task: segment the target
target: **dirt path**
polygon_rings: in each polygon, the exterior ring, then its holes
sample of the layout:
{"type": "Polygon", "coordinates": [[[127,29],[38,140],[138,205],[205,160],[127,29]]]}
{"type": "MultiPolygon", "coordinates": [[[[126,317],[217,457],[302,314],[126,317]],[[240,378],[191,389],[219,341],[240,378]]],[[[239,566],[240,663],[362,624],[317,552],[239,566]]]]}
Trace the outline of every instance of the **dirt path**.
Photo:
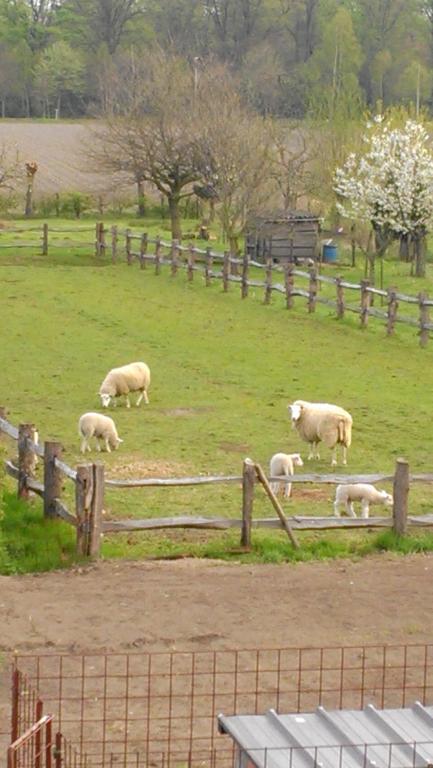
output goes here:
{"type": "Polygon", "coordinates": [[[276,566],[226,564],[198,561],[119,563],[107,562],[74,571],[18,577],[0,577],[0,650],[6,654],[10,651],[87,651],[96,649],[117,650],[181,650],[256,647],[265,647],[430,641],[433,633],[433,614],[427,608],[433,604],[433,555],[401,557],[386,554],[354,562],[338,561],[276,566]]]}

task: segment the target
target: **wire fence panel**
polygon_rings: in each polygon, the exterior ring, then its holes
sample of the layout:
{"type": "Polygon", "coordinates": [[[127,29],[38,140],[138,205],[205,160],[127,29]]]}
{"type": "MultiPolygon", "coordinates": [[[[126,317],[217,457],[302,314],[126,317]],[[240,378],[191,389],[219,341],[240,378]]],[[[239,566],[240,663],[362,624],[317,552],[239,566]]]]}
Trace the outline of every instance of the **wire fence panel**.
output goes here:
{"type": "Polygon", "coordinates": [[[155,653],[123,653],[71,655],[17,656],[16,667],[23,671],[43,699],[46,710],[54,714],[59,731],[77,748],[80,759],[94,766],[117,765],[142,767],[149,765],[181,768],[187,766],[229,766],[233,764],[233,748],[229,738],[218,733],[217,714],[261,714],[272,708],[281,713],[309,712],[321,705],[328,709],[360,709],[371,703],[380,708],[404,707],[419,701],[424,704],[433,704],[433,644],[422,645],[358,646],[313,648],[258,649],[155,653]]]}

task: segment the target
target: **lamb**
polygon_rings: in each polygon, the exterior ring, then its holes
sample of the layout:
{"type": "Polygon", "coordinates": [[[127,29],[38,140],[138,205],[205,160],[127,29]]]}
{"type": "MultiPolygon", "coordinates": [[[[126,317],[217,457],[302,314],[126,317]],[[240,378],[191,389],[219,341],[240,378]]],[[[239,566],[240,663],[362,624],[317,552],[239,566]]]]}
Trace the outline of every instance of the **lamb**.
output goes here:
{"type": "Polygon", "coordinates": [[[91,437],[97,437],[97,451],[101,450],[100,441],[104,441],[106,451],[111,452],[111,449],[117,450],[118,446],[123,440],[119,438],[113,418],[97,413],[89,412],[82,415],[79,420],[78,427],[78,433],[82,439],[81,446],[81,452],[85,453],[86,449],[90,451],[89,441],[91,437]]]}
{"type": "Polygon", "coordinates": [[[344,504],[348,516],[356,518],[356,514],[353,505],[353,501],[361,501],[361,517],[365,518],[369,518],[369,504],[380,504],[388,506],[392,506],[393,502],[393,496],[384,490],[378,490],[372,484],[358,483],[354,484],[342,484],[337,486],[334,504],[334,512],[336,516],[340,516],[339,507],[344,504]]]}
{"type": "Polygon", "coordinates": [[[348,412],[336,405],[324,403],[311,403],[300,399],[288,406],[291,415],[292,425],[298,432],[301,438],[310,444],[310,450],[308,458],[320,458],[318,451],[318,443],[323,441],[326,446],[332,450],[332,466],[337,465],[337,444],[343,445],[343,464],[347,464],[347,450],[351,444],[352,417],[348,412]]]}
{"type": "Polygon", "coordinates": [[[102,406],[107,407],[112,399],[124,395],[126,399],[126,406],[130,408],[129,392],[140,392],[135,406],[139,406],[143,398],[147,405],[149,402],[147,391],[150,384],[150,368],[143,362],[135,362],[110,370],[101,385],[99,390],[102,406]]]}
{"type": "MultiPolygon", "coordinates": [[[[275,477],[281,475],[294,475],[294,466],[303,466],[303,462],[299,453],[290,454],[278,453],[273,455],[270,461],[270,476],[275,477]]],[[[280,490],[282,490],[285,484],[284,495],[290,498],[292,485],[291,483],[273,482],[269,485],[274,494],[278,494],[280,490]]]]}

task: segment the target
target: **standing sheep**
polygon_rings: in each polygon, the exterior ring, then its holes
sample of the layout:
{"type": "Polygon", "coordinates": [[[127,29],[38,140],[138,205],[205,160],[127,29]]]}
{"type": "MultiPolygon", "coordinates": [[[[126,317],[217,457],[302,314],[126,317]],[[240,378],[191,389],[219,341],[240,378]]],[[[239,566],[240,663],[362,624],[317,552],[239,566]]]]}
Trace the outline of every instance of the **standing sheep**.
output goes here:
{"type": "Polygon", "coordinates": [[[143,362],[135,362],[110,370],[106,376],[100,387],[99,393],[103,407],[107,407],[112,399],[124,395],[126,399],[126,406],[130,408],[129,392],[140,392],[135,405],[139,406],[143,398],[147,405],[149,402],[147,391],[150,385],[150,368],[143,362]]]}
{"type": "Polygon", "coordinates": [[[317,447],[319,442],[323,441],[326,446],[332,450],[332,465],[337,465],[337,445],[341,444],[343,448],[343,464],[347,464],[347,450],[351,444],[352,417],[349,413],[337,405],[322,403],[312,403],[302,400],[298,400],[288,406],[290,413],[293,427],[297,429],[300,437],[310,445],[310,452],[308,458],[320,458],[317,447]]]}
{"type": "Polygon", "coordinates": [[[354,484],[342,484],[337,486],[334,504],[334,512],[336,516],[340,516],[340,512],[339,507],[344,504],[348,516],[356,519],[356,514],[353,505],[353,501],[361,501],[361,518],[369,518],[369,504],[380,504],[388,506],[392,506],[393,502],[393,497],[384,490],[377,490],[372,484],[358,483],[354,484]]]}
{"type": "MultiPolygon", "coordinates": [[[[273,455],[270,461],[270,477],[294,475],[294,466],[303,466],[303,462],[299,453],[292,454],[278,453],[273,455]]],[[[290,497],[292,485],[291,483],[273,482],[270,485],[272,492],[277,495],[282,490],[285,484],[284,496],[290,497]]]]}
{"type": "Polygon", "coordinates": [[[123,440],[119,438],[113,418],[93,412],[89,412],[82,415],[79,420],[78,427],[78,433],[82,439],[81,444],[81,452],[85,453],[86,449],[90,451],[89,441],[91,437],[97,438],[97,451],[101,450],[100,441],[104,439],[105,448],[108,453],[112,449],[116,450],[118,446],[123,440]]]}

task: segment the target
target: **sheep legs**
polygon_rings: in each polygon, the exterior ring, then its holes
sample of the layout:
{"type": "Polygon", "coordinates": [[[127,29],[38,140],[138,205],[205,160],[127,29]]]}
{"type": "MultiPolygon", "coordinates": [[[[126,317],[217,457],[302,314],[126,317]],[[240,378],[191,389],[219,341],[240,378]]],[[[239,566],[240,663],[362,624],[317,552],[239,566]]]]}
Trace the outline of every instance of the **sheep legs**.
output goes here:
{"type": "Polygon", "coordinates": [[[82,438],[81,447],[81,452],[84,454],[86,450],[91,451],[90,444],[89,446],[88,439],[85,437],[82,438]]]}
{"type": "Polygon", "coordinates": [[[310,446],[310,451],[308,456],[308,460],[314,459],[315,458],[320,459],[320,455],[318,449],[318,442],[314,442],[309,444],[310,446]]]}
{"type": "Polygon", "coordinates": [[[145,390],[141,390],[136,402],[136,406],[139,406],[142,400],[143,400],[144,398],[145,404],[149,404],[149,399],[146,391],[145,390]]]}
{"type": "MultiPolygon", "coordinates": [[[[336,467],[337,463],[337,446],[335,445],[333,449],[331,465],[336,467]]],[[[343,447],[343,454],[342,463],[343,465],[347,465],[347,448],[344,444],[343,447]]]]}
{"type": "MultiPolygon", "coordinates": [[[[348,501],[346,502],[345,503],[345,509],[347,516],[354,518],[356,518],[356,514],[353,506],[353,502],[348,501]]],[[[342,517],[340,512],[339,507],[342,502],[335,501],[334,504],[334,515],[338,517],[342,517]]]]}
{"type": "Polygon", "coordinates": [[[369,518],[369,503],[367,499],[363,499],[361,503],[361,517],[364,518],[369,518]]]}

